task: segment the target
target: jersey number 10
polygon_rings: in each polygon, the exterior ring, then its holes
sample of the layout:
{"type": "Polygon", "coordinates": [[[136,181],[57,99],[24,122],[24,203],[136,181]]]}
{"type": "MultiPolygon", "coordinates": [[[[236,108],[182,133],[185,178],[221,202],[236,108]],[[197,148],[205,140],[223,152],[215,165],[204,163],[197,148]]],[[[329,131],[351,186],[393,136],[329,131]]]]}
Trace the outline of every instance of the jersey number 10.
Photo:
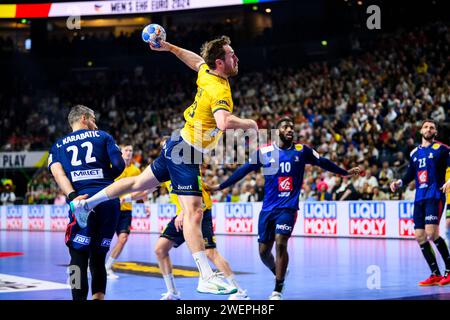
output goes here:
{"type": "Polygon", "coordinates": [[[289,162],[281,162],[280,164],[281,172],[284,173],[289,173],[291,170],[291,163],[289,162]]]}

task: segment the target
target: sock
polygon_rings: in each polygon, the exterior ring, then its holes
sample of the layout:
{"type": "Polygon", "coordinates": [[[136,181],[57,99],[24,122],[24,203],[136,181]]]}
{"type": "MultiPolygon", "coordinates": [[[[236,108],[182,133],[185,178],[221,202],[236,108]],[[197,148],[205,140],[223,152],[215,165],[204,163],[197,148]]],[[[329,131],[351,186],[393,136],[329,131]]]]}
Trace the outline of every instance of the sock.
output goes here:
{"type": "Polygon", "coordinates": [[[270,269],[275,276],[276,274],[276,267],[274,267],[270,269]]]}
{"type": "Polygon", "coordinates": [[[238,291],[243,291],[243,290],[239,285],[237,281],[234,276],[234,274],[229,275],[231,276],[226,277],[226,278],[228,282],[228,283],[232,285],[238,289],[238,291]]]}
{"type": "Polygon", "coordinates": [[[439,276],[441,275],[439,269],[434,252],[429,242],[427,240],[426,242],[420,245],[420,247],[433,275],[439,276]]]}
{"type": "Polygon", "coordinates": [[[447,271],[450,270],[450,254],[446,243],[442,237],[440,237],[434,241],[435,244],[445,263],[445,266],[447,271]]]}
{"type": "Polygon", "coordinates": [[[211,267],[208,262],[205,251],[200,251],[198,252],[192,254],[192,255],[199,271],[201,279],[205,280],[209,278],[213,273],[211,267]]]}
{"type": "Polygon", "coordinates": [[[112,268],[112,266],[116,260],[116,259],[110,256],[109,256],[105,265],[105,266],[107,270],[111,270],[112,268]]]}
{"type": "Polygon", "coordinates": [[[173,294],[178,294],[178,290],[176,288],[174,277],[172,273],[165,275],[163,275],[163,278],[165,282],[168,292],[172,293],[173,294]]]}
{"type": "Polygon", "coordinates": [[[104,189],[103,189],[91,197],[86,200],[87,205],[89,209],[93,209],[94,208],[99,204],[110,199],[106,193],[104,189]]]}
{"type": "Polygon", "coordinates": [[[283,289],[284,285],[284,280],[285,279],[281,280],[276,279],[276,282],[274,291],[279,292],[281,293],[283,289]]]}

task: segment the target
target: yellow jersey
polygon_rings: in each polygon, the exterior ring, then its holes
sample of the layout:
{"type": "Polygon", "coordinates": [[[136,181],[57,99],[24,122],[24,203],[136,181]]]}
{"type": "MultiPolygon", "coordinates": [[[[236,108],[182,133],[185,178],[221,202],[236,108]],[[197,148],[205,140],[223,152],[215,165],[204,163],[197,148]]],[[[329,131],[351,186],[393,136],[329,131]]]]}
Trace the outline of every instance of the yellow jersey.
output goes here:
{"type": "MultiPolygon", "coordinates": [[[[135,166],[134,164],[130,164],[130,165],[126,167],[120,176],[115,179],[115,181],[126,177],[130,177],[139,175],[141,173],[140,169],[135,166]]],[[[125,202],[121,204],[120,210],[123,211],[131,211],[132,209],[132,203],[130,202],[125,202]]]]}
{"type": "Polygon", "coordinates": [[[186,122],[181,132],[181,136],[186,142],[200,151],[205,152],[212,149],[216,146],[219,139],[223,132],[217,128],[215,119],[213,114],[219,110],[233,111],[233,104],[230,85],[227,79],[218,76],[211,73],[207,64],[202,64],[199,69],[196,83],[198,87],[194,102],[184,111],[184,117],[186,122]]]}
{"type": "MultiPolygon", "coordinates": [[[[176,213],[178,216],[182,209],[178,199],[178,195],[174,193],[172,193],[172,185],[170,180],[163,183],[166,188],[170,194],[170,203],[172,203],[176,205],[177,209],[176,213]]],[[[203,187],[202,190],[202,202],[203,200],[202,206],[203,211],[205,211],[212,208],[212,201],[209,192],[207,192],[203,187]]]]}

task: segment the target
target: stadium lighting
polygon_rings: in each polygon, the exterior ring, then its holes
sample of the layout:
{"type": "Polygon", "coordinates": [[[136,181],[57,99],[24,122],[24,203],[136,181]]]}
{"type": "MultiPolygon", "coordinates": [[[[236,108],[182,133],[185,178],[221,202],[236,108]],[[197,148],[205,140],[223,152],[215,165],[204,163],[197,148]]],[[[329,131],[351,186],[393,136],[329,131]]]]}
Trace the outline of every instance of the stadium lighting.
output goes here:
{"type": "Polygon", "coordinates": [[[322,46],[327,46],[327,41],[326,40],[322,40],[321,42],[322,46]]]}
{"type": "Polygon", "coordinates": [[[92,61],[88,61],[87,64],[88,67],[92,67],[93,63],[92,61]]]}
{"type": "Polygon", "coordinates": [[[27,22],[27,19],[21,19],[21,23],[24,24],[28,23],[27,22]]]}
{"type": "Polygon", "coordinates": [[[271,13],[272,10],[270,8],[266,8],[265,11],[267,13],[271,13]]]}
{"type": "Polygon", "coordinates": [[[358,1],[357,4],[361,6],[362,5],[362,1],[358,1]]]}
{"type": "Polygon", "coordinates": [[[258,6],[254,5],[252,8],[253,11],[257,11],[258,10],[258,6]]]}

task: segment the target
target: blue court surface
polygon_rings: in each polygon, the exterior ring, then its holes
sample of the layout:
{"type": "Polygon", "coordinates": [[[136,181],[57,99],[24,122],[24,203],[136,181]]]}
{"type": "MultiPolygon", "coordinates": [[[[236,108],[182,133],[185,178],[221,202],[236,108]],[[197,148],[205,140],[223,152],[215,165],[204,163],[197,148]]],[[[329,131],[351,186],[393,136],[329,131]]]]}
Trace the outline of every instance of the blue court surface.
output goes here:
{"type": "MultiPolygon", "coordinates": [[[[417,282],[429,277],[429,270],[415,241],[388,239],[383,240],[367,239],[294,237],[289,240],[290,263],[284,294],[285,299],[311,300],[410,299],[450,299],[450,287],[418,287],[417,282]]],[[[64,242],[64,232],[32,232],[0,231],[0,300],[71,300],[71,295],[67,285],[66,267],[69,261],[69,254],[64,242]]],[[[131,234],[129,241],[114,268],[120,278],[116,280],[108,280],[106,298],[110,300],[158,300],[165,291],[164,281],[158,273],[156,256],[153,252],[153,247],[157,239],[158,234],[131,234]]],[[[259,259],[257,240],[256,236],[233,236],[217,235],[218,249],[230,263],[242,287],[246,288],[251,299],[266,300],[273,290],[275,278],[259,259]]],[[[224,300],[228,297],[196,293],[197,280],[195,265],[187,246],[183,246],[170,252],[175,269],[176,283],[183,299],[196,300],[224,300]]],[[[442,260],[438,260],[442,271],[444,267],[442,260]]]]}

